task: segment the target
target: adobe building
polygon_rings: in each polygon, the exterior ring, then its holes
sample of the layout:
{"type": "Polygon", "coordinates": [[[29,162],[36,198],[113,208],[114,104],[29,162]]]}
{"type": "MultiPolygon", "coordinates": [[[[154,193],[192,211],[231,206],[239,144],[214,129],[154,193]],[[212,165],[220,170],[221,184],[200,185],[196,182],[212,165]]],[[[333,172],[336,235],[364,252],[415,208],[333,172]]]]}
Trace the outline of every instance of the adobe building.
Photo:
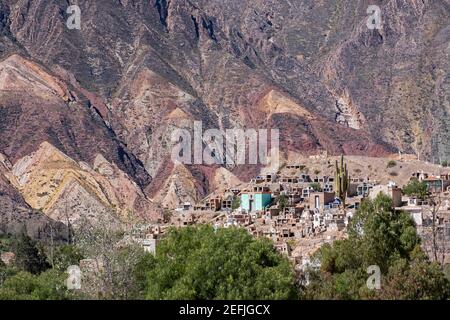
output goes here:
{"type": "Polygon", "coordinates": [[[426,184],[428,188],[429,192],[435,193],[444,192],[449,185],[450,187],[450,178],[449,174],[436,175],[432,175],[427,173],[421,172],[415,172],[412,174],[412,178],[416,178],[420,181],[424,181],[426,184]]]}
{"type": "Polygon", "coordinates": [[[310,186],[303,188],[302,191],[302,198],[306,199],[307,198],[311,195],[310,194],[314,192],[314,188],[313,188],[310,186]]]}
{"type": "Polygon", "coordinates": [[[362,183],[357,184],[357,194],[358,196],[367,197],[372,189],[373,189],[373,185],[370,183],[366,182],[362,182],[362,183]]]}
{"type": "Polygon", "coordinates": [[[310,176],[308,174],[302,173],[299,176],[299,180],[298,178],[299,183],[307,183],[312,182],[310,176]]]}
{"type": "Polygon", "coordinates": [[[391,191],[393,206],[394,208],[401,207],[402,205],[402,189],[397,187],[395,187],[391,189],[391,191]]]}
{"type": "Polygon", "coordinates": [[[145,252],[150,253],[154,255],[156,254],[156,248],[160,240],[157,234],[148,234],[146,237],[142,242],[143,247],[145,252]]]}
{"type": "Polygon", "coordinates": [[[429,192],[436,193],[444,192],[449,185],[450,187],[450,178],[448,174],[447,175],[433,176],[428,177],[422,180],[426,183],[426,184],[428,188],[429,192]]]}
{"type": "Polygon", "coordinates": [[[265,182],[265,178],[261,176],[258,176],[256,177],[252,179],[251,179],[250,183],[253,184],[260,184],[265,182]]]}
{"type": "Polygon", "coordinates": [[[211,198],[206,201],[206,206],[207,210],[216,211],[220,210],[222,203],[222,199],[219,197],[213,197],[215,198],[211,198]]]}
{"type": "Polygon", "coordinates": [[[277,181],[277,177],[276,173],[269,173],[264,176],[265,180],[265,182],[269,183],[273,183],[277,181]]]}
{"type": "Polygon", "coordinates": [[[299,181],[297,177],[283,176],[282,176],[280,180],[281,183],[293,183],[298,184],[299,182],[299,181]]]}
{"type": "Polygon", "coordinates": [[[304,166],[300,164],[289,164],[291,165],[286,165],[286,169],[302,169],[304,166]]]}
{"type": "Polygon", "coordinates": [[[225,211],[230,210],[232,210],[233,202],[233,198],[234,197],[230,196],[227,198],[222,200],[221,207],[221,209],[225,211]]]}
{"type": "Polygon", "coordinates": [[[266,211],[266,212],[269,216],[270,217],[272,218],[279,215],[280,214],[280,210],[277,204],[270,206],[266,211]]]}
{"type": "Polygon", "coordinates": [[[310,207],[315,209],[319,209],[331,203],[335,200],[335,193],[333,192],[311,192],[309,195],[309,199],[310,207]]]}
{"type": "Polygon", "coordinates": [[[353,197],[358,195],[358,184],[356,183],[350,183],[348,184],[347,195],[349,197],[353,197]]]}

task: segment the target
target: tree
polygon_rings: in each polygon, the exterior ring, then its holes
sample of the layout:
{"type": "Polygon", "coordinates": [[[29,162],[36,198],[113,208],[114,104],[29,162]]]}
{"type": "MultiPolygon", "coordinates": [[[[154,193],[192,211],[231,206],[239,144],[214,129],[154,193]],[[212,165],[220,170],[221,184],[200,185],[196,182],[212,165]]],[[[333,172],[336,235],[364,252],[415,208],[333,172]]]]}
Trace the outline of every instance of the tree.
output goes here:
{"type": "Polygon", "coordinates": [[[374,200],[364,200],[349,226],[348,239],[338,241],[322,246],[312,257],[315,266],[320,264],[320,268],[309,268],[304,276],[309,282],[303,282],[302,297],[310,299],[396,299],[400,298],[411,299],[444,299],[448,297],[449,289],[449,282],[439,268],[438,264],[430,262],[420,247],[420,239],[416,232],[413,221],[406,213],[393,211],[391,200],[388,196],[381,194],[374,200]],[[379,266],[382,276],[380,290],[369,290],[366,284],[368,276],[366,272],[367,268],[374,265],[379,266]]]}
{"type": "Polygon", "coordinates": [[[423,181],[420,181],[416,178],[412,178],[409,182],[403,189],[404,194],[405,194],[411,197],[415,197],[422,200],[425,200],[428,194],[428,188],[427,184],[423,181]]]}
{"type": "Polygon", "coordinates": [[[16,256],[15,259],[15,265],[19,270],[28,272],[34,274],[38,274],[50,268],[50,266],[44,253],[42,248],[38,246],[36,241],[32,240],[29,236],[24,233],[22,233],[20,237],[15,242],[13,246],[13,250],[16,256]]]}
{"type": "Polygon", "coordinates": [[[424,228],[424,232],[423,236],[425,244],[425,249],[429,251],[433,261],[439,261],[440,259],[442,266],[445,259],[446,251],[447,253],[444,229],[439,226],[439,218],[438,214],[443,202],[441,195],[441,193],[429,192],[427,184],[423,181],[419,181],[418,179],[414,178],[405,186],[403,190],[406,195],[416,197],[422,200],[426,200],[428,204],[426,205],[422,205],[423,212],[431,218],[431,226],[428,228],[424,228]],[[439,243],[439,238],[441,238],[441,243],[439,243]]]}
{"type": "Polygon", "coordinates": [[[434,262],[430,263],[427,257],[418,246],[411,254],[411,260],[403,259],[396,260],[390,268],[388,273],[383,281],[382,285],[384,289],[377,293],[376,297],[382,299],[397,299],[408,300],[427,299],[440,300],[448,298],[448,293],[450,289],[448,280],[442,272],[439,264],[434,262]]]}
{"type": "Polygon", "coordinates": [[[147,282],[147,275],[148,271],[154,268],[156,261],[152,253],[145,253],[141,258],[136,264],[133,269],[132,274],[134,281],[136,285],[132,289],[130,293],[130,298],[134,299],[138,299],[140,300],[145,299],[146,294],[147,282]]]}
{"type": "Polygon", "coordinates": [[[278,198],[277,203],[278,201],[278,205],[280,212],[284,212],[284,210],[288,205],[288,197],[285,195],[280,195],[278,198]]]}
{"type": "Polygon", "coordinates": [[[13,241],[12,237],[8,235],[4,234],[0,234],[0,251],[11,251],[11,245],[13,241]]]}
{"type": "Polygon", "coordinates": [[[379,194],[376,199],[363,201],[358,212],[350,224],[348,232],[351,241],[355,241],[354,246],[361,245],[360,251],[364,260],[363,264],[367,267],[371,265],[379,265],[382,271],[387,271],[390,261],[398,257],[407,257],[409,252],[414,249],[416,245],[420,244],[420,239],[416,232],[413,220],[404,212],[396,213],[392,208],[392,201],[390,197],[383,194],[379,194]]]}
{"type": "Polygon", "coordinates": [[[66,271],[69,266],[74,265],[78,265],[80,260],[84,258],[80,248],[79,248],[74,245],[62,245],[57,247],[54,253],[53,269],[54,268],[62,272],[66,271]]]}
{"type": "Polygon", "coordinates": [[[232,206],[232,210],[235,210],[239,208],[241,204],[241,202],[240,197],[236,196],[233,196],[232,206]]]}
{"type": "Polygon", "coordinates": [[[2,286],[0,288],[0,300],[66,300],[72,297],[72,293],[67,290],[65,282],[67,275],[56,270],[49,270],[37,275],[26,272],[20,272],[6,279],[2,286]]]}
{"type": "Polygon", "coordinates": [[[445,224],[441,222],[441,218],[439,214],[440,210],[442,209],[443,201],[441,193],[428,193],[425,199],[427,200],[427,205],[422,205],[422,209],[425,217],[431,219],[431,225],[426,224],[423,229],[422,234],[425,249],[433,261],[439,261],[442,267],[444,265],[445,258],[448,251],[447,246],[447,242],[445,238],[445,224]]]}
{"type": "Polygon", "coordinates": [[[164,209],[163,212],[163,219],[165,223],[170,222],[171,219],[173,215],[173,211],[169,209],[164,209]]]}
{"type": "Polygon", "coordinates": [[[136,291],[137,284],[134,280],[133,273],[134,268],[144,255],[144,249],[130,238],[123,226],[115,220],[107,217],[100,217],[99,220],[94,222],[87,219],[81,219],[80,224],[76,229],[76,245],[88,259],[85,263],[89,265],[85,270],[81,270],[83,274],[81,291],[85,295],[94,299],[129,299],[136,291]]]}
{"type": "Polygon", "coordinates": [[[17,272],[14,268],[7,266],[0,260],[0,288],[1,288],[4,282],[10,277],[16,274],[17,272]]]}
{"type": "Polygon", "coordinates": [[[210,226],[203,225],[198,227],[190,227],[179,229],[171,229],[166,237],[160,242],[153,262],[149,263],[147,272],[146,299],[287,299],[296,297],[295,279],[292,267],[287,258],[277,253],[269,239],[259,240],[255,239],[243,229],[232,228],[215,230],[210,226]]]}

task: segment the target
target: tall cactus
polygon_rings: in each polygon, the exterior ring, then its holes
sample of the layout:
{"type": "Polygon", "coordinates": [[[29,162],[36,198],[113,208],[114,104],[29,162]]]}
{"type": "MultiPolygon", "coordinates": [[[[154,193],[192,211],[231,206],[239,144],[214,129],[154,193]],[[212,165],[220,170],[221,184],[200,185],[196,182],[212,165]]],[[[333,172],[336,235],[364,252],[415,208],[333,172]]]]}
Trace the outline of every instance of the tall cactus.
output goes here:
{"type": "Polygon", "coordinates": [[[339,167],[337,159],[335,164],[336,168],[335,177],[335,185],[338,198],[342,201],[342,205],[345,212],[345,202],[349,185],[349,178],[348,173],[347,166],[344,162],[344,157],[342,154],[341,158],[340,165],[339,167]]]}

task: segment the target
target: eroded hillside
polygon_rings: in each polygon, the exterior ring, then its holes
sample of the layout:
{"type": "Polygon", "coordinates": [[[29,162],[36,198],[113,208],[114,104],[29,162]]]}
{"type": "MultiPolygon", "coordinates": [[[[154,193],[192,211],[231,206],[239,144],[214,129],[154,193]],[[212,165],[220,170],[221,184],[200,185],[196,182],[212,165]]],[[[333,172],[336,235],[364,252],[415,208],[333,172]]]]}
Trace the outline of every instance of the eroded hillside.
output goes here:
{"type": "Polygon", "coordinates": [[[448,0],[325,1],[309,0],[251,0],[239,1],[193,0],[79,1],[81,12],[81,31],[66,28],[67,2],[48,0],[0,1],[0,152],[16,167],[40,153],[44,143],[65,160],[50,169],[44,166],[45,159],[30,167],[35,177],[24,185],[16,186],[28,203],[56,217],[61,216],[64,201],[83,203],[83,211],[96,211],[92,208],[117,207],[120,215],[130,209],[138,216],[154,216],[151,199],[162,202],[162,207],[202,198],[221,184],[218,178],[247,180],[259,171],[260,167],[177,166],[170,162],[172,131],[181,128],[192,130],[193,121],[201,121],[204,129],[216,128],[224,132],[229,128],[280,129],[280,149],[283,159],[320,153],[359,155],[379,157],[399,152],[418,155],[422,159],[438,162],[450,158],[449,105],[450,4],[448,0]],[[367,29],[367,8],[374,3],[382,9],[382,29],[367,29]],[[54,189],[43,191],[42,179],[49,183],[55,173],[63,181],[54,189]],[[99,172],[98,162],[117,176],[113,179],[99,172]]]}

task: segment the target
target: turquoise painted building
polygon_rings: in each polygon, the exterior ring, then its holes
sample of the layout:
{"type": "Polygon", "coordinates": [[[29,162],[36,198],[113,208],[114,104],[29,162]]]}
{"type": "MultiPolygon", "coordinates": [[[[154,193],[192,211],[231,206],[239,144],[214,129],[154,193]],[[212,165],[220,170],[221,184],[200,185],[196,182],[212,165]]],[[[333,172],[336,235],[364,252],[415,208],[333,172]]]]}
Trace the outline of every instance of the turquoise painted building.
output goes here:
{"type": "Polygon", "coordinates": [[[245,193],[241,194],[241,208],[244,210],[249,213],[262,210],[271,203],[272,200],[271,193],[267,192],[263,192],[261,193],[245,193]]]}

